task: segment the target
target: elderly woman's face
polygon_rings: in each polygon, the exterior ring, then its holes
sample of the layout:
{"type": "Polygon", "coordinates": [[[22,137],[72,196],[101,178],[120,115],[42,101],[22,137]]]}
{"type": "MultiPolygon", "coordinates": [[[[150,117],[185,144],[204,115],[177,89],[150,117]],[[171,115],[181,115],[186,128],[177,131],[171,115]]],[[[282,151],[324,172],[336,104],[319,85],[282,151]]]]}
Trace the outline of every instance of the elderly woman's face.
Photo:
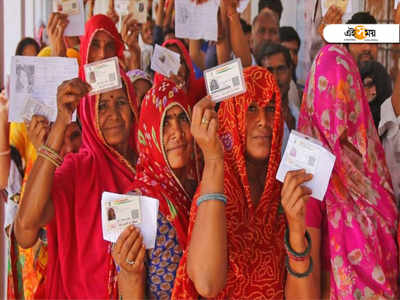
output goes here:
{"type": "Polygon", "coordinates": [[[130,132],[134,119],[129,102],[128,98],[123,88],[120,89],[101,94],[98,105],[98,117],[100,129],[105,140],[111,147],[116,148],[129,142],[130,132]]]}
{"type": "Polygon", "coordinates": [[[180,169],[186,167],[193,152],[193,137],[190,130],[190,122],[186,114],[179,105],[177,105],[170,108],[166,113],[163,122],[163,144],[169,164],[172,169],[180,169]]]}
{"type": "Polygon", "coordinates": [[[249,105],[246,115],[247,120],[246,133],[246,154],[253,159],[260,160],[265,160],[269,159],[272,138],[272,134],[273,122],[275,110],[275,101],[270,101],[266,106],[261,108],[254,102],[249,105]]]}

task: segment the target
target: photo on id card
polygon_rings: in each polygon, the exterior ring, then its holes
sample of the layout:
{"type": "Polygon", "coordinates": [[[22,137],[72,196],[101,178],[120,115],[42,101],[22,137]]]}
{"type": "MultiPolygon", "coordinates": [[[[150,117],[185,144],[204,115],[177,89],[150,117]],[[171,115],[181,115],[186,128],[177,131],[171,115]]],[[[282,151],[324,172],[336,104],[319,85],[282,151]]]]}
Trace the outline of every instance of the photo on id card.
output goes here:
{"type": "Polygon", "coordinates": [[[136,225],[142,223],[142,216],[140,200],[140,194],[130,195],[123,195],[104,192],[102,199],[102,212],[103,234],[105,239],[115,243],[121,233],[130,225],[136,225]]]}
{"type": "Polygon", "coordinates": [[[243,69],[241,61],[239,58],[233,60],[218,66],[208,69],[204,71],[204,77],[208,95],[210,95],[213,101],[218,102],[222,101],[225,99],[233,97],[246,92],[246,87],[243,74],[243,69]]]}
{"type": "Polygon", "coordinates": [[[85,75],[87,83],[91,85],[92,89],[88,95],[93,95],[108,92],[112,90],[118,89],[122,87],[122,83],[120,74],[118,58],[116,56],[111,58],[107,59],[88,64],[84,66],[85,75]]]}
{"type": "Polygon", "coordinates": [[[65,14],[69,16],[71,15],[75,15],[80,13],[80,8],[78,0],[54,0],[53,3],[53,11],[65,14]]]}
{"type": "Polygon", "coordinates": [[[130,4],[130,11],[133,15],[136,20],[141,24],[145,24],[147,22],[148,10],[147,0],[132,0],[132,2],[130,4]]]}

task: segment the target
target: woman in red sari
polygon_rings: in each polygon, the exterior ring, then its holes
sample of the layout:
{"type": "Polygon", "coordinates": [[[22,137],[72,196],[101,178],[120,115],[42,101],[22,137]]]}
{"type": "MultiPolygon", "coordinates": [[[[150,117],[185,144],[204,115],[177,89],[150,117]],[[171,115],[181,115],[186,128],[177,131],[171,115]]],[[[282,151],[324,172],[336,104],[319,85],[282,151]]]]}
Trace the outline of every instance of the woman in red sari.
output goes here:
{"type": "MultiPolygon", "coordinates": [[[[102,239],[100,199],[104,190],[122,194],[129,191],[135,174],[136,154],[135,138],[136,124],[138,117],[137,102],[132,85],[125,73],[121,72],[123,88],[94,96],[86,96],[89,86],[80,79],[74,79],[63,83],[58,90],[58,114],[45,145],[32,170],[15,224],[15,232],[18,242],[25,247],[29,247],[37,240],[39,229],[47,224],[49,254],[47,275],[45,281],[45,298],[69,299],[74,298],[116,298],[116,282],[110,244],[102,239]],[[73,112],[77,106],[80,120],[82,124],[82,144],[79,153],[67,155],[61,165],[57,155],[61,147],[66,127],[69,123],[73,112]]],[[[86,25],[86,35],[82,38],[81,57],[84,64],[109,57],[122,55],[122,43],[114,24],[106,17],[100,15],[92,18],[86,25]]]]}
{"type": "MultiPolygon", "coordinates": [[[[179,267],[173,294],[173,299],[195,299],[199,297],[222,299],[255,299],[259,298],[276,299],[284,299],[284,293],[299,289],[298,297],[313,298],[306,290],[310,290],[312,264],[309,254],[300,261],[293,260],[293,254],[288,260],[290,271],[286,276],[285,267],[285,259],[284,234],[286,226],[284,211],[280,208],[281,200],[286,213],[290,234],[287,245],[298,254],[308,248],[304,237],[305,233],[304,204],[311,192],[300,185],[304,182],[310,180],[310,176],[301,171],[290,172],[286,179],[281,199],[281,185],[275,178],[280,161],[281,144],[283,132],[279,88],[271,73],[260,67],[249,67],[244,72],[248,92],[222,102],[218,112],[219,136],[224,147],[224,191],[227,199],[225,220],[225,211],[213,210],[201,201],[202,195],[196,195],[192,205],[188,237],[188,247],[185,251],[179,267]],[[212,226],[208,226],[210,217],[215,214],[219,216],[212,226]],[[226,228],[226,237],[217,232],[226,228]],[[285,286],[285,276],[290,284],[285,286]]],[[[202,181],[201,191],[205,188],[202,181]]]]}
{"type": "MultiPolygon", "coordinates": [[[[162,46],[166,47],[166,48],[179,54],[181,58],[181,65],[178,71],[178,75],[171,75],[170,79],[176,83],[177,85],[185,90],[188,97],[191,101],[195,101],[191,104],[193,105],[202,98],[206,95],[206,91],[205,87],[204,78],[197,79],[195,74],[193,64],[189,53],[187,49],[183,43],[179,40],[175,39],[171,39],[164,42],[162,46]]],[[[162,74],[156,73],[154,77],[154,83],[158,84],[166,79],[162,74]]]]}

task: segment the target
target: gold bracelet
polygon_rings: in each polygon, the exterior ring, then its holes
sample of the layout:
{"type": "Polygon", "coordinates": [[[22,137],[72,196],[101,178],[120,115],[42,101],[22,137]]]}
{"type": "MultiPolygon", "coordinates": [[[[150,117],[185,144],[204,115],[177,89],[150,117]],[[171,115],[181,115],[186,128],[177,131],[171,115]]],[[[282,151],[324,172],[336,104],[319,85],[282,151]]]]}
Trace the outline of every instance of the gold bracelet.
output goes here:
{"type": "Polygon", "coordinates": [[[60,164],[58,163],[53,159],[49,156],[43,153],[44,152],[39,152],[38,155],[39,156],[43,158],[53,164],[56,168],[60,166],[60,164]]]}
{"type": "Polygon", "coordinates": [[[39,146],[39,151],[41,151],[43,149],[52,154],[58,159],[62,161],[62,159],[59,154],[60,153],[58,153],[54,150],[44,144],[40,147],[39,146]]]}

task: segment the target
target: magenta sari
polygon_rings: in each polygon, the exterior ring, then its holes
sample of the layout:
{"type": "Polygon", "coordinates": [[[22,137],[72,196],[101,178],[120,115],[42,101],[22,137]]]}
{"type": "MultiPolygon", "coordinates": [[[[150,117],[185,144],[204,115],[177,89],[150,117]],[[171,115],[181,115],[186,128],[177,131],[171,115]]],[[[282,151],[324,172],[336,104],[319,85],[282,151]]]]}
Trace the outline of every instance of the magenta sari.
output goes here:
{"type": "Polygon", "coordinates": [[[398,282],[398,248],[396,242],[396,236],[398,220],[398,211],[395,201],[390,176],[385,160],[384,151],[378,137],[363,89],[357,65],[345,48],[337,45],[328,45],[322,49],[316,58],[311,69],[304,94],[299,123],[300,131],[321,141],[336,157],[336,161],[328,189],[324,200],[326,209],[327,226],[322,228],[321,236],[328,236],[328,249],[321,250],[329,253],[330,299],[399,299],[398,282]]]}

